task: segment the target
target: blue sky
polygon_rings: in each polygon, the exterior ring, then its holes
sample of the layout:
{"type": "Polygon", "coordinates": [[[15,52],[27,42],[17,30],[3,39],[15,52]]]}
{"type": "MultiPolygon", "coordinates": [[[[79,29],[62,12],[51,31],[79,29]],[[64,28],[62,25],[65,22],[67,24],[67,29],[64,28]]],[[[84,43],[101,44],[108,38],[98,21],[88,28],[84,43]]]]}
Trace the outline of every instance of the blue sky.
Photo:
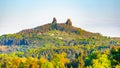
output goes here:
{"type": "Polygon", "coordinates": [[[56,17],[58,22],[63,23],[61,22],[65,22],[69,17],[72,21],[74,26],[79,27],[88,31],[101,33],[102,35],[114,37],[120,37],[120,0],[0,0],[0,35],[5,34],[11,33],[15,33],[20,31],[23,29],[33,28],[37,26],[43,25],[51,22],[53,17],[56,17]]]}

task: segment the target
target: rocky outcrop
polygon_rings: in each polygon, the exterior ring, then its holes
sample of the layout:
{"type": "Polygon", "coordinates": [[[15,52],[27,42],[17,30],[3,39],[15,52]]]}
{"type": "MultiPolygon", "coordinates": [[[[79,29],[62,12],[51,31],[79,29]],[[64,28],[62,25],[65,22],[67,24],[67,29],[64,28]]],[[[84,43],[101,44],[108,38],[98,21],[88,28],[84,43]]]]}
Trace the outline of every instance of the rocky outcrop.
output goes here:
{"type": "Polygon", "coordinates": [[[72,26],[72,23],[70,19],[69,19],[66,21],[66,25],[72,26]]]}
{"type": "Polygon", "coordinates": [[[54,16],[52,23],[52,24],[56,24],[57,22],[56,18],[54,16]]]}
{"type": "Polygon", "coordinates": [[[58,29],[57,22],[56,18],[54,16],[52,23],[52,29],[58,29]]]}

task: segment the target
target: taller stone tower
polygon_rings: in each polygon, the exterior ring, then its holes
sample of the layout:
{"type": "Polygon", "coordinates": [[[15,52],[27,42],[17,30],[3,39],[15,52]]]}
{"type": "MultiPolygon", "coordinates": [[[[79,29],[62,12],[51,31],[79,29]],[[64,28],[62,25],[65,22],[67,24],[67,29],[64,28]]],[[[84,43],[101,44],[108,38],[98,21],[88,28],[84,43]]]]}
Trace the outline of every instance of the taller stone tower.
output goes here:
{"type": "Polygon", "coordinates": [[[66,25],[72,26],[72,23],[70,19],[69,19],[66,21],[66,25]]]}

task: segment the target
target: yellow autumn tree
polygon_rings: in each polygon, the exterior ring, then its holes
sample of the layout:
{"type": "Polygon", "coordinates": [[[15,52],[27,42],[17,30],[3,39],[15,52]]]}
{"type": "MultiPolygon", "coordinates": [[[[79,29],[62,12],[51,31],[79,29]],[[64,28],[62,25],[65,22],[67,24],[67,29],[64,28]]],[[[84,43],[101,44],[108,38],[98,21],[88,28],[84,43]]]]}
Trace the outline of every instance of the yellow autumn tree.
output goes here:
{"type": "Polygon", "coordinates": [[[38,62],[39,68],[54,68],[53,64],[43,57],[42,56],[38,62]]]}
{"type": "Polygon", "coordinates": [[[51,62],[53,63],[55,68],[66,68],[65,64],[70,62],[68,58],[66,57],[66,53],[64,52],[60,54],[54,54],[52,59],[51,62]]]}
{"type": "Polygon", "coordinates": [[[98,59],[93,59],[92,63],[93,63],[92,67],[95,68],[111,68],[111,64],[110,60],[109,60],[107,55],[105,54],[101,55],[98,59]]]}

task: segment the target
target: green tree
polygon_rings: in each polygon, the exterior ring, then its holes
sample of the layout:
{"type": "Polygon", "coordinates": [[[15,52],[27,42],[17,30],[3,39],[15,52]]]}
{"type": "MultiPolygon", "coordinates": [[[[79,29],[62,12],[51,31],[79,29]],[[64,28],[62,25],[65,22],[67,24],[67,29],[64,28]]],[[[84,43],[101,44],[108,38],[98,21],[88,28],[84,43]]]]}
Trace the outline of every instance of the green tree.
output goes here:
{"type": "Polygon", "coordinates": [[[110,60],[109,60],[107,55],[105,54],[101,55],[98,59],[93,59],[92,62],[92,67],[95,68],[111,68],[111,64],[110,60]]]}

